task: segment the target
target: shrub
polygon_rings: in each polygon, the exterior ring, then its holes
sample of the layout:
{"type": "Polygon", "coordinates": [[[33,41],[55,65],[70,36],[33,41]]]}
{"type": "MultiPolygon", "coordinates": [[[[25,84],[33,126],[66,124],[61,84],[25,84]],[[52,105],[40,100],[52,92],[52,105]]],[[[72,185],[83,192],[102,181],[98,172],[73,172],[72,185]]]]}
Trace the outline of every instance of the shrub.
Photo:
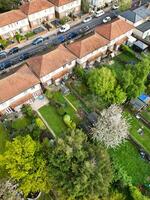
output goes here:
{"type": "Polygon", "coordinates": [[[134,51],[128,46],[123,44],[121,46],[122,51],[133,56],[135,56],[135,55],[134,51]]]}
{"type": "Polygon", "coordinates": [[[66,16],[64,17],[60,20],[60,24],[63,25],[69,21],[70,20],[69,17],[66,16]]]}
{"type": "Polygon", "coordinates": [[[9,45],[9,41],[4,39],[0,39],[0,43],[3,48],[5,48],[9,45]]]}
{"type": "Polygon", "coordinates": [[[77,77],[83,80],[84,78],[85,80],[85,72],[82,66],[80,65],[78,65],[74,68],[74,72],[77,77]]]}
{"type": "Polygon", "coordinates": [[[143,195],[137,187],[130,185],[129,189],[130,187],[130,192],[133,199],[134,200],[150,200],[150,198],[143,195]]]}
{"type": "Polygon", "coordinates": [[[25,37],[17,32],[15,35],[15,37],[18,43],[21,43],[19,42],[25,39],[25,37]]]}
{"type": "Polygon", "coordinates": [[[27,32],[25,35],[26,39],[28,39],[33,36],[35,35],[35,33],[31,31],[32,32],[27,32]]]}
{"type": "Polygon", "coordinates": [[[49,100],[53,98],[54,95],[52,94],[54,93],[49,90],[46,90],[45,94],[46,96],[49,100]]]}
{"type": "Polygon", "coordinates": [[[63,119],[65,123],[69,128],[74,129],[76,128],[76,124],[71,120],[70,115],[66,114],[65,114],[63,118],[63,119]]]}
{"type": "Polygon", "coordinates": [[[46,129],[45,125],[41,119],[40,118],[36,118],[36,120],[35,120],[37,125],[39,128],[44,130],[45,129],[46,129]]]}

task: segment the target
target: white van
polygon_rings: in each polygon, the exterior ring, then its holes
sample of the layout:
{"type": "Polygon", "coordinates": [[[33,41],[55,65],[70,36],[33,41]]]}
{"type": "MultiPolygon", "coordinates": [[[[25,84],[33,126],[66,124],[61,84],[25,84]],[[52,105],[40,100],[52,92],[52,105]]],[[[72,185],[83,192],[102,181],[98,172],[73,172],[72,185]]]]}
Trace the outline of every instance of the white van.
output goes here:
{"type": "Polygon", "coordinates": [[[95,12],[94,15],[95,17],[99,17],[103,15],[105,12],[103,10],[99,10],[95,12]]]}

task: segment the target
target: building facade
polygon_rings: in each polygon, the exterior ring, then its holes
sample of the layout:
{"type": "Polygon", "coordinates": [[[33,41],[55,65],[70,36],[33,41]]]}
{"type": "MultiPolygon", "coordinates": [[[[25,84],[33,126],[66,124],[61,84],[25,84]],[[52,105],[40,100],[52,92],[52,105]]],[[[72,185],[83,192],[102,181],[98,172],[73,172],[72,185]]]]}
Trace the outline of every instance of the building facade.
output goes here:
{"type": "Polygon", "coordinates": [[[23,13],[27,15],[29,23],[31,28],[34,28],[40,25],[41,25],[42,22],[49,21],[55,18],[55,8],[53,4],[46,0],[28,0],[28,1],[23,3],[23,4],[20,8],[20,9],[23,13]]]}
{"type": "Polygon", "coordinates": [[[76,14],[80,12],[81,8],[81,0],[72,0],[74,1],[70,0],[50,0],[55,6],[56,17],[61,18],[62,18],[69,15],[71,13],[76,14]]]}
{"type": "Polygon", "coordinates": [[[10,113],[14,111],[19,111],[22,105],[25,104],[29,104],[33,102],[40,94],[41,96],[42,90],[40,85],[40,81],[37,78],[30,70],[27,66],[28,65],[23,65],[13,73],[10,75],[1,79],[0,80],[0,112],[1,114],[10,113]]]}
{"type": "Polygon", "coordinates": [[[5,39],[10,38],[8,37],[12,37],[17,33],[15,32],[22,33],[26,32],[30,29],[28,19],[27,17],[22,11],[18,10],[13,10],[11,11],[10,11],[0,14],[0,36],[5,39]]]}
{"type": "Polygon", "coordinates": [[[28,66],[35,75],[40,79],[41,83],[45,86],[52,84],[52,83],[59,84],[60,80],[63,78],[67,78],[67,77],[72,71],[76,64],[76,57],[70,52],[62,45],[59,46],[59,47],[52,51],[44,55],[38,56],[36,56],[26,61],[28,66]]]}

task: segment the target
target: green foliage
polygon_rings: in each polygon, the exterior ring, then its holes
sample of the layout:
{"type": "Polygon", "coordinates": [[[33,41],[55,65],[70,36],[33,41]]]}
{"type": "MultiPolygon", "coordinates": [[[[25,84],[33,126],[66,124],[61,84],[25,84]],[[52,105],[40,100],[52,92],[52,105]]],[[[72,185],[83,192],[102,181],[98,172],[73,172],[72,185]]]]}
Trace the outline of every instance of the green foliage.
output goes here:
{"type": "Polygon", "coordinates": [[[23,191],[24,195],[26,196],[31,192],[35,192],[40,191],[47,192],[50,188],[49,181],[48,183],[47,173],[46,162],[43,158],[41,151],[41,147],[40,144],[33,141],[31,137],[28,135],[25,137],[21,137],[19,136],[15,138],[13,142],[7,142],[7,146],[6,152],[2,155],[0,157],[0,161],[1,165],[5,167],[8,172],[13,180],[19,182],[19,187],[21,191],[23,191]]]}
{"type": "Polygon", "coordinates": [[[130,192],[133,199],[134,200],[150,200],[150,198],[145,196],[141,193],[137,187],[130,185],[129,189],[130,187],[130,192]]]}
{"type": "Polygon", "coordinates": [[[124,44],[122,44],[121,46],[121,50],[122,49],[124,53],[134,56],[135,56],[135,52],[128,46],[124,44]]]}
{"type": "Polygon", "coordinates": [[[21,1],[22,0],[3,0],[5,1],[1,0],[0,3],[0,12],[4,12],[9,10],[18,8],[18,6],[21,1]]]}
{"type": "Polygon", "coordinates": [[[74,69],[74,72],[76,76],[82,80],[86,79],[85,78],[85,72],[82,66],[81,65],[77,65],[74,69]]]}
{"type": "Polygon", "coordinates": [[[112,178],[111,167],[109,157],[106,150],[101,146],[94,143],[89,142],[86,136],[81,130],[77,129],[72,131],[67,134],[65,134],[63,138],[59,138],[52,144],[43,148],[48,151],[49,157],[48,155],[49,165],[48,163],[49,171],[50,181],[57,193],[60,200],[76,200],[74,199],[87,200],[98,199],[99,196],[103,196],[107,195],[110,182],[112,178]]]}
{"type": "Polygon", "coordinates": [[[73,122],[68,114],[65,114],[63,118],[63,119],[65,123],[69,128],[74,129],[76,128],[76,124],[73,122]]]}
{"type": "Polygon", "coordinates": [[[27,32],[25,35],[25,36],[28,40],[29,38],[34,36],[36,34],[34,32],[30,31],[31,32],[27,32]]]}
{"type": "Polygon", "coordinates": [[[28,118],[33,119],[36,117],[36,113],[33,111],[31,106],[29,105],[23,105],[21,110],[24,115],[28,118]]]}
{"type": "Polygon", "coordinates": [[[81,0],[81,9],[83,12],[84,13],[88,13],[89,11],[90,5],[88,0],[81,0]]]}
{"type": "Polygon", "coordinates": [[[109,200],[125,200],[126,198],[124,194],[117,191],[113,191],[110,195],[110,196],[109,200]]]}
{"type": "Polygon", "coordinates": [[[63,25],[67,23],[70,19],[68,16],[63,17],[61,20],[60,18],[60,23],[63,25]]]}
{"type": "Polygon", "coordinates": [[[19,42],[25,39],[25,37],[17,32],[15,35],[15,37],[18,43],[21,43],[19,42]]]}
{"type": "Polygon", "coordinates": [[[120,10],[123,11],[127,10],[131,8],[131,5],[132,1],[130,0],[119,0],[119,2],[120,10]]]}
{"type": "Polygon", "coordinates": [[[54,95],[53,96],[53,92],[48,89],[49,90],[46,90],[45,94],[48,99],[51,100],[52,99],[54,95]]]}
{"type": "Polygon", "coordinates": [[[116,77],[115,76],[110,69],[106,67],[103,67],[99,69],[93,69],[89,72],[87,80],[87,84],[92,93],[97,95],[101,97],[104,101],[110,104],[115,103],[119,104],[125,101],[126,100],[126,96],[125,92],[121,89],[119,85],[117,85],[116,77]]]}
{"type": "Polygon", "coordinates": [[[0,39],[0,44],[5,48],[9,45],[9,41],[4,39],[0,39]]]}
{"type": "Polygon", "coordinates": [[[36,118],[35,123],[36,121],[37,126],[41,129],[45,130],[46,128],[45,124],[43,122],[40,118],[36,118]]]}

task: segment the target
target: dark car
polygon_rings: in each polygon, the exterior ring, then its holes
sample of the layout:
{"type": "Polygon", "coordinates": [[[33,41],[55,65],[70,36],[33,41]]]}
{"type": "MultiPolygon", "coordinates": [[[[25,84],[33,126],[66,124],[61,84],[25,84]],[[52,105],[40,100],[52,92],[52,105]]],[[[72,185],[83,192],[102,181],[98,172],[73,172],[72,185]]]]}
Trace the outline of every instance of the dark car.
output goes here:
{"type": "Polygon", "coordinates": [[[7,61],[0,63],[0,70],[2,70],[8,68],[12,65],[12,62],[8,60],[9,61],[7,61]]]}
{"type": "Polygon", "coordinates": [[[61,26],[60,20],[57,19],[53,21],[52,20],[51,24],[58,28],[59,27],[61,26]]]}
{"type": "Polygon", "coordinates": [[[7,55],[8,54],[4,51],[0,51],[0,58],[5,58],[7,55]]]}
{"type": "Polygon", "coordinates": [[[21,54],[19,58],[20,61],[28,59],[30,56],[30,54],[26,52],[26,53],[21,54]]]}
{"type": "Polygon", "coordinates": [[[76,37],[78,34],[74,32],[72,32],[67,35],[67,39],[71,39],[76,37]]]}
{"type": "Polygon", "coordinates": [[[44,39],[43,41],[43,37],[40,37],[36,38],[36,39],[32,41],[32,45],[36,45],[42,43],[43,43],[44,39]]]}
{"type": "Polygon", "coordinates": [[[82,33],[86,32],[90,30],[89,26],[86,26],[80,29],[81,34],[82,33]]]}
{"type": "Polygon", "coordinates": [[[17,47],[15,47],[11,49],[8,54],[10,55],[13,54],[17,53],[19,50],[19,48],[17,47]]]}

